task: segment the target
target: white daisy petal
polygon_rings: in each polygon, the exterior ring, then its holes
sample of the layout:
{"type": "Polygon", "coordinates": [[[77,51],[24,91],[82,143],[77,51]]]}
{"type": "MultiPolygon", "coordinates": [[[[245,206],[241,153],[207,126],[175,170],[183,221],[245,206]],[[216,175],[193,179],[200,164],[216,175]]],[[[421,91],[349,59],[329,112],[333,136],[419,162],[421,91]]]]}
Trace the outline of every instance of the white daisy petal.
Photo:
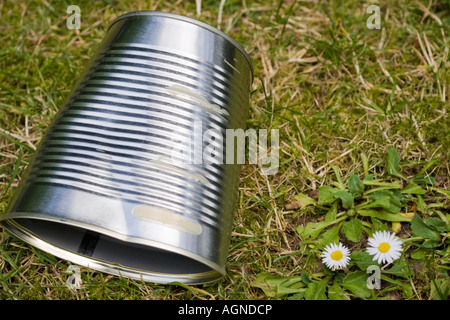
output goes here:
{"type": "Polygon", "coordinates": [[[368,240],[368,246],[367,251],[370,255],[374,256],[373,260],[377,260],[379,264],[387,262],[388,264],[392,262],[400,257],[403,250],[402,246],[402,242],[394,234],[387,231],[376,231],[368,240]]]}
{"type": "Polygon", "coordinates": [[[373,260],[378,260],[381,254],[380,252],[376,252],[374,256],[373,260]]]}
{"type": "Polygon", "coordinates": [[[336,244],[330,244],[325,247],[321,255],[323,263],[327,265],[327,267],[333,270],[337,269],[341,269],[346,267],[350,259],[350,251],[341,243],[336,244]]]}
{"type": "Polygon", "coordinates": [[[373,255],[377,253],[379,251],[375,248],[369,247],[367,250],[367,252],[373,255]]]}
{"type": "Polygon", "coordinates": [[[379,263],[377,264],[381,264],[384,263],[384,256],[380,255],[377,262],[379,263]]]}
{"type": "Polygon", "coordinates": [[[372,246],[375,246],[377,242],[373,239],[369,239],[368,244],[372,246]]]}

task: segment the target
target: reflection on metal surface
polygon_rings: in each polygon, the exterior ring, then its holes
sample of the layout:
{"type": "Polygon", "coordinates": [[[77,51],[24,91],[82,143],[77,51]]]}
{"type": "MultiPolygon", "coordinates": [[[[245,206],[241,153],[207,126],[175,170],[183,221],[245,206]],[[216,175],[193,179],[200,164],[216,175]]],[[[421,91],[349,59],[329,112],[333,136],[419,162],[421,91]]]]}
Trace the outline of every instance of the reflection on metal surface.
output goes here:
{"type": "Polygon", "coordinates": [[[199,171],[195,167],[189,164],[185,163],[180,163],[185,169],[180,169],[172,163],[171,159],[167,159],[163,160],[160,156],[154,160],[150,160],[151,166],[162,170],[168,172],[176,174],[186,178],[195,180],[200,182],[206,185],[210,184],[208,180],[203,174],[197,172],[195,173],[190,173],[186,170],[199,171]]]}

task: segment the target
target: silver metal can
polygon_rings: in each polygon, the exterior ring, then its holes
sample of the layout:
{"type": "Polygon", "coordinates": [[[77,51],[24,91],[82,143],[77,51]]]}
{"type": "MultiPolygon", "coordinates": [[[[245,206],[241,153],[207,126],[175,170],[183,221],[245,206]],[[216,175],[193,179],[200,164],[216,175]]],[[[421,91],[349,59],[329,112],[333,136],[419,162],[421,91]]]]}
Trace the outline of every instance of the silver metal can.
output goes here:
{"type": "Polygon", "coordinates": [[[95,270],[156,283],[180,282],[198,284],[217,280],[224,275],[236,201],[240,164],[226,163],[224,141],[216,134],[224,135],[227,129],[245,129],[249,103],[249,95],[253,74],[252,63],[247,53],[237,42],[222,32],[204,23],[179,15],[149,11],[138,11],[120,16],[113,22],[101,44],[45,135],[16,192],[7,211],[0,219],[3,226],[11,233],[34,246],[61,258],[95,270]]]}

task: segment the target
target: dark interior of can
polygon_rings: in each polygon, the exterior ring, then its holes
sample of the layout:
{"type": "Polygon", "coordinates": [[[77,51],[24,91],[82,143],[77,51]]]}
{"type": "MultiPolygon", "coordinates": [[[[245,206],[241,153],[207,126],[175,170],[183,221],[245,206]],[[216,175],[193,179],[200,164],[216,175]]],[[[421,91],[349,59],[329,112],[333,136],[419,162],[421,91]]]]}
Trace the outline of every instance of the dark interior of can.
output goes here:
{"type": "Polygon", "coordinates": [[[127,268],[137,269],[137,271],[152,272],[166,274],[193,274],[211,271],[211,268],[197,261],[186,256],[157,248],[123,241],[106,235],[65,224],[36,219],[28,219],[23,218],[13,220],[31,232],[36,236],[49,243],[55,246],[74,253],[112,265],[120,265],[127,268]]]}

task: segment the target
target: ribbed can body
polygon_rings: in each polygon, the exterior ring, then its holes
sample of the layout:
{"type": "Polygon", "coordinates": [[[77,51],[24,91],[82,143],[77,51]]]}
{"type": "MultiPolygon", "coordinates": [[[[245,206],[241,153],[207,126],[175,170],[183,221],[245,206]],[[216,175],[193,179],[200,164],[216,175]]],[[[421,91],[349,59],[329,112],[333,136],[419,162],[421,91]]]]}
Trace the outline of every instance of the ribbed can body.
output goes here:
{"type": "Polygon", "coordinates": [[[240,164],[226,162],[225,136],[228,129],[245,129],[249,102],[249,91],[252,79],[252,66],[247,54],[236,42],[216,29],[195,20],[171,14],[145,11],[129,13],[118,18],[110,27],[103,41],[44,137],[7,213],[0,220],[10,232],[38,247],[73,262],[106,272],[163,283],[178,281],[189,283],[201,283],[214,280],[223,275],[227,256],[236,199],[240,164]]]}

